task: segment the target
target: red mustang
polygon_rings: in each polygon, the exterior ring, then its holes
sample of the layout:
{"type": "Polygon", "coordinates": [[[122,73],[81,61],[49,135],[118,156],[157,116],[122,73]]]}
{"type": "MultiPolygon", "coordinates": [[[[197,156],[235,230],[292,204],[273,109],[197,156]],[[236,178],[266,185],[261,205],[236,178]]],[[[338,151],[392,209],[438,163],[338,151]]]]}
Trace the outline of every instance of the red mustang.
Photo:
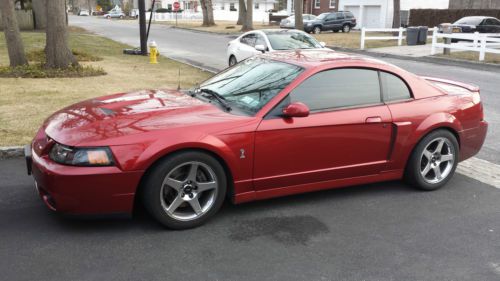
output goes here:
{"type": "Polygon", "coordinates": [[[221,72],[190,91],[155,90],[113,95],[81,102],[61,110],[48,118],[26,151],[29,171],[33,173],[40,196],[50,209],[71,214],[131,213],[136,203],[141,201],[152,215],[167,227],[181,229],[200,225],[216,213],[226,198],[238,203],[286,195],[381,181],[405,179],[415,187],[425,190],[434,190],[444,185],[453,175],[458,162],[473,156],[482,146],[487,130],[478,87],[457,82],[417,76],[387,63],[369,58],[319,50],[280,52],[251,58],[221,72]]]}

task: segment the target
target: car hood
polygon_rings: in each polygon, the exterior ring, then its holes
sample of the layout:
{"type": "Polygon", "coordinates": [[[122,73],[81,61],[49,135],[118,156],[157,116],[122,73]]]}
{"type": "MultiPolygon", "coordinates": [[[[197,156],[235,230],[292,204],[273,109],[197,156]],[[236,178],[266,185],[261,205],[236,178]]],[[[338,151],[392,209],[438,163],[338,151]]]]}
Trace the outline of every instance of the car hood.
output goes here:
{"type": "Polygon", "coordinates": [[[44,122],[45,134],[57,142],[67,145],[74,146],[91,145],[105,141],[110,141],[114,139],[113,143],[126,144],[128,135],[146,134],[162,130],[184,127],[196,126],[198,130],[208,130],[208,124],[219,123],[231,123],[248,117],[227,113],[212,104],[204,102],[179,91],[167,90],[146,90],[134,92],[107,96],[84,101],[65,108],[55,113],[44,122]]]}

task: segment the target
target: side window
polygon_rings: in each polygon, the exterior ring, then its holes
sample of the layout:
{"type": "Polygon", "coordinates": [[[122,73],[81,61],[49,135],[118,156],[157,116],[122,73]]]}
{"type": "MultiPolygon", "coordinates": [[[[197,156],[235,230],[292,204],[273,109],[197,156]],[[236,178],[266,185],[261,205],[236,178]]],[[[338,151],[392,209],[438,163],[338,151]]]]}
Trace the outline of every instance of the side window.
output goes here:
{"type": "Polygon", "coordinates": [[[403,100],[411,98],[410,92],[407,86],[403,80],[396,76],[392,74],[384,72],[380,72],[380,78],[381,80],[384,99],[386,101],[390,101],[403,100]]]}
{"type": "Polygon", "coordinates": [[[345,15],[347,19],[351,19],[354,18],[353,14],[349,12],[345,13],[345,15]]]}
{"type": "Polygon", "coordinates": [[[241,43],[248,45],[252,47],[256,46],[255,45],[256,37],[256,35],[252,33],[253,34],[250,34],[243,36],[240,40],[241,43]]]}
{"type": "Polygon", "coordinates": [[[333,14],[328,15],[326,19],[327,20],[336,20],[337,19],[337,15],[335,13],[331,13],[333,14]]]}
{"type": "Polygon", "coordinates": [[[344,19],[345,18],[343,13],[338,13],[337,18],[338,19],[344,19]]]}
{"type": "Polygon", "coordinates": [[[329,109],[345,107],[357,106],[381,103],[380,87],[379,83],[378,72],[373,70],[349,68],[337,69],[324,71],[316,74],[303,82],[291,92],[291,102],[301,102],[307,105],[311,111],[325,110],[329,109]]]}

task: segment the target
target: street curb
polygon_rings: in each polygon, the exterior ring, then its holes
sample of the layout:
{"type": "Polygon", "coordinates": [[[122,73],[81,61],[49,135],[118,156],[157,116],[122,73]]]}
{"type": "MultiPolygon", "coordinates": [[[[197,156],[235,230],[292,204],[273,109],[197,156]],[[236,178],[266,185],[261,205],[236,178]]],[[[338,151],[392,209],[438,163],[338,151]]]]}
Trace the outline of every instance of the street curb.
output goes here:
{"type": "Polygon", "coordinates": [[[0,160],[11,159],[16,158],[20,158],[24,156],[24,147],[22,146],[10,146],[8,147],[0,147],[0,160]]]}
{"type": "Polygon", "coordinates": [[[403,60],[431,63],[442,65],[452,66],[456,66],[478,70],[485,71],[500,71],[500,64],[482,63],[464,60],[456,59],[451,59],[433,56],[415,57],[406,56],[390,54],[376,52],[365,50],[353,49],[349,48],[330,46],[326,46],[329,48],[336,51],[347,52],[365,55],[373,57],[382,58],[391,58],[403,60]]]}

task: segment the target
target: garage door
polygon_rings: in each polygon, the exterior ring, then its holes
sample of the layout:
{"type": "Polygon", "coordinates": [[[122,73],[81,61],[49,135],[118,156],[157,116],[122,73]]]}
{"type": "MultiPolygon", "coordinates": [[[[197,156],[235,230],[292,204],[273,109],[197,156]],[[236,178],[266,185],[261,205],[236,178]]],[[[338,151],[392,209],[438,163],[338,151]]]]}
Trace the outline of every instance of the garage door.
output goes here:
{"type": "Polygon", "coordinates": [[[381,24],[381,6],[364,6],[363,17],[363,26],[369,28],[379,28],[383,27],[381,24]]]}
{"type": "Polygon", "coordinates": [[[354,5],[352,6],[344,6],[344,10],[352,12],[354,16],[357,20],[357,24],[355,28],[360,28],[359,24],[360,22],[360,6],[358,5],[354,5]]]}

